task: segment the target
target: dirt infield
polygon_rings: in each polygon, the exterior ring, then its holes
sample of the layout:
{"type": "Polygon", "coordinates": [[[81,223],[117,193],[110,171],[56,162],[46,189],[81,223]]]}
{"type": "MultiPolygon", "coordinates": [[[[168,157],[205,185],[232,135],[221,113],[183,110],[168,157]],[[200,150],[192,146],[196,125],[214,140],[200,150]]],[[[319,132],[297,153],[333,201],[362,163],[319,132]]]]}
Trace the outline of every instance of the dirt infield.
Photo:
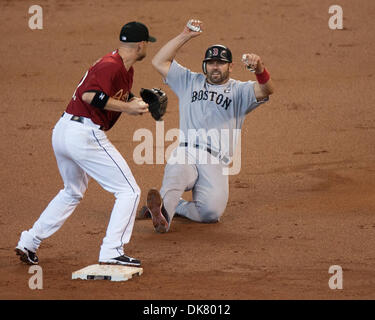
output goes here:
{"type": "MultiPolygon", "coordinates": [[[[292,0],[244,1],[112,0],[99,1],[36,1],[43,9],[43,30],[30,30],[28,25],[30,1],[0,1],[2,23],[0,52],[1,60],[1,149],[0,270],[0,299],[375,299],[375,154],[374,150],[375,132],[375,64],[373,39],[375,4],[373,0],[308,1],[292,0]],[[181,31],[185,22],[192,17],[205,22],[205,33],[184,46],[177,56],[178,62],[199,73],[205,49],[215,43],[226,44],[233,52],[235,63],[232,77],[239,80],[256,79],[239,63],[243,52],[255,52],[263,58],[275,83],[276,91],[269,102],[248,115],[242,134],[242,166],[240,174],[230,177],[229,204],[219,224],[199,224],[175,218],[169,234],[158,235],[154,232],[150,221],[137,220],[127,252],[143,261],[144,275],[124,283],[71,280],[71,272],[96,263],[114,199],[92,180],[85,197],[75,212],[55,235],[44,241],[38,253],[43,271],[43,290],[30,290],[28,267],[20,263],[13,251],[21,231],[30,228],[48,203],[62,187],[51,144],[51,130],[65,108],[83,74],[94,61],[117,47],[118,32],[125,22],[136,20],[144,22],[158,41],[150,45],[147,58],[135,66],[134,93],[142,87],[162,87],[169,95],[169,107],[165,122],[165,130],[178,127],[177,98],[151,66],[151,58],[162,45],[181,31]],[[344,30],[330,30],[328,8],[334,4],[342,5],[344,15],[344,30]],[[343,290],[331,290],[327,284],[331,276],[328,271],[333,264],[343,268],[343,290]]],[[[140,206],[144,204],[149,187],[160,187],[164,165],[136,165],[133,160],[133,150],[140,143],[133,140],[133,133],[141,127],[155,132],[155,124],[150,116],[135,118],[124,115],[108,135],[127,161],[143,193],[140,206]]]]}

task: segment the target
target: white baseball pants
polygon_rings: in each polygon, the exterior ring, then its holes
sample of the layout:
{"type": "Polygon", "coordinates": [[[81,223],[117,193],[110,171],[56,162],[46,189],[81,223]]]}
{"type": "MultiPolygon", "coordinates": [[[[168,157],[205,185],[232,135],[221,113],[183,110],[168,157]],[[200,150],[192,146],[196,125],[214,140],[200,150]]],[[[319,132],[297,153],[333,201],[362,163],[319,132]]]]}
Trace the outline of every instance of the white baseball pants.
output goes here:
{"type": "Polygon", "coordinates": [[[18,245],[27,248],[32,251],[36,251],[43,240],[49,237],[56,232],[73,212],[83,197],[88,185],[89,177],[93,178],[106,190],[114,194],[115,202],[105,236],[102,243],[99,256],[99,261],[117,257],[123,254],[123,245],[130,241],[137,209],[140,197],[140,190],[125,160],[108,139],[104,131],[100,130],[98,125],[94,124],[90,119],[84,117],[84,124],[70,120],[72,115],[65,113],[55,126],[52,137],[52,143],[60,173],[64,183],[64,187],[49,204],[30,230],[22,232],[18,245]]]}

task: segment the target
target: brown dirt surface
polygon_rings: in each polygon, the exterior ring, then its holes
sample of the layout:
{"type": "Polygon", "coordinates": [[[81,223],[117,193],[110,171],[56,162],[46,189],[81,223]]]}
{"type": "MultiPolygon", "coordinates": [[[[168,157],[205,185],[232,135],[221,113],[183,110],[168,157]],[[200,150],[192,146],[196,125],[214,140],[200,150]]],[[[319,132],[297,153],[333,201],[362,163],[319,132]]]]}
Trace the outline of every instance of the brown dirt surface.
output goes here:
{"type": "MultiPolygon", "coordinates": [[[[206,1],[150,0],[56,1],[38,0],[44,15],[44,30],[30,30],[28,25],[30,1],[0,1],[2,26],[0,31],[1,81],[1,180],[2,186],[0,216],[0,299],[232,299],[237,300],[268,299],[375,299],[375,293],[375,161],[375,98],[374,87],[375,71],[374,48],[375,4],[374,0],[338,1],[344,12],[344,30],[331,30],[328,26],[330,1],[270,0],[262,1],[226,0],[206,1]],[[114,200],[92,180],[82,203],[59,231],[43,243],[38,253],[43,271],[43,290],[29,290],[28,266],[21,264],[13,252],[22,231],[29,228],[62,186],[51,144],[51,131],[70,99],[82,75],[94,61],[117,47],[118,33],[123,23],[135,20],[144,22],[158,41],[149,45],[147,59],[135,65],[134,93],[142,87],[162,87],[169,96],[168,112],[165,118],[165,131],[178,127],[178,100],[151,65],[151,59],[160,47],[180,32],[189,18],[197,18],[205,22],[205,32],[182,48],[177,56],[178,62],[199,73],[205,49],[216,42],[231,47],[235,62],[232,78],[241,80],[256,79],[240,65],[243,52],[256,52],[263,58],[275,83],[276,91],[269,102],[248,115],[242,133],[242,165],[240,174],[230,177],[229,204],[219,224],[199,224],[176,218],[168,234],[156,235],[149,220],[137,220],[126,252],[142,260],[144,275],[125,282],[71,280],[71,272],[96,262],[114,200]],[[343,268],[344,289],[332,291],[328,285],[331,265],[339,265],[343,268]]],[[[155,124],[150,116],[135,118],[124,115],[108,135],[127,161],[143,193],[140,206],[144,204],[148,188],[161,186],[164,164],[138,165],[133,162],[133,150],[141,142],[132,140],[134,131],[144,127],[155,133],[155,124]]]]}

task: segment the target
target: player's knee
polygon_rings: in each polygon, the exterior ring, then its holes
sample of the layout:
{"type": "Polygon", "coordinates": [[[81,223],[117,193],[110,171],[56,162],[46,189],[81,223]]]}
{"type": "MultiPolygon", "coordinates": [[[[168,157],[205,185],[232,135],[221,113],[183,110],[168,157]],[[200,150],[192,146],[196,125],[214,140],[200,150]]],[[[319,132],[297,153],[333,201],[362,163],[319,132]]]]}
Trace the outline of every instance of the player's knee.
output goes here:
{"type": "Polygon", "coordinates": [[[133,192],[136,196],[140,197],[141,193],[141,191],[140,187],[136,184],[134,185],[133,186],[133,192]]]}
{"type": "Polygon", "coordinates": [[[141,192],[141,190],[138,185],[133,183],[129,188],[129,185],[124,185],[124,187],[119,189],[120,190],[114,193],[116,198],[120,198],[122,197],[127,198],[131,197],[138,198],[136,197],[140,198],[141,192]]]}
{"type": "Polygon", "coordinates": [[[216,204],[214,203],[206,203],[202,206],[200,206],[199,211],[201,217],[201,221],[205,223],[214,223],[219,221],[222,214],[223,214],[224,210],[216,204]]]}
{"type": "Polygon", "coordinates": [[[82,199],[84,195],[86,189],[84,190],[76,190],[66,187],[64,189],[60,191],[60,193],[66,202],[75,203],[79,203],[82,199]]]}
{"type": "Polygon", "coordinates": [[[135,194],[135,198],[139,200],[141,196],[141,191],[142,190],[138,189],[133,193],[135,194]]]}
{"type": "Polygon", "coordinates": [[[204,201],[202,201],[198,207],[199,212],[202,220],[202,222],[209,223],[214,223],[219,221],[221,217],[225,210],[227,202],[226,197],[222,196],[224,197],[215,197],[211,199],[207,199],[204,201]]]}
{"type": "Polygon", "coordinates": [[[219,222],[221,214],[219,214],[216,212],[209,211],[211,212],[206,212],[202,217],[202,222],[205,223],[215,223],[219,222]]]}

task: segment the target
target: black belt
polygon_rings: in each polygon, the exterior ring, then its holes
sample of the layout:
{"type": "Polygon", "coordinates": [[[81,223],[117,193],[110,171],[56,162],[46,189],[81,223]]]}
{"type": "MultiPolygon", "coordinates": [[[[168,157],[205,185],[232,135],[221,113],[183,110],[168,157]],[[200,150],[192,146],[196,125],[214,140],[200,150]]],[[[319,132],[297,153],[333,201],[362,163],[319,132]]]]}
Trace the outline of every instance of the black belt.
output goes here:
{"type": "MultiPolygon", "coordinates": [[[[84,117],[80,116],[76,116],[74,115],[69,119],[72,121],[74,121],[79,122],[83,124],[84,122],[84,117]]],[[[99,129],[102,130],[103,130],[103,126],[100,126],[99,129]]],[[[64,116],[65,112],[62,114],[62,118],[64,116]]]]}
{"type": "MultiPolygon", "coordinates": [[[[206,151],[215,157],[216,157],[222,160],[226,163],[229,163],[230,159],[229,158],[225,156],[221,157],[220,156],[219,152],[215,151],[210,148],[206,146],[201,146],[197,144],[191,144],[194,148],[201,149],[205,150],[206,151]]],[[[179,146],[183,147],[187,147],[190,145],[186,142],[183,142],[179,144],[179,146]]]]}
{"type": "Polygon", "coordinates": [[[79,123],[84,123],[84,118],[80,116],[75,116],[73,115],[70,120],[72,121],[81,122],[79,123]]]}

